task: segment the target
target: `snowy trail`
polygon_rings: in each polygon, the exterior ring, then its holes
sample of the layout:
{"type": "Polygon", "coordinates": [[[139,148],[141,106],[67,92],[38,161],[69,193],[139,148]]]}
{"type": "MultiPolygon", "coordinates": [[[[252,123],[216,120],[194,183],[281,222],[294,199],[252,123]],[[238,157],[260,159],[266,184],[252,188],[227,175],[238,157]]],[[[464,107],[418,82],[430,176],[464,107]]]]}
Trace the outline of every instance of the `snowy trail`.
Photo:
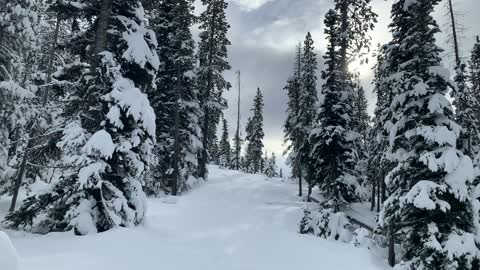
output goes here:
{"type": "Polygon", "coordinates": [[[209,181],[176,201],[158,199],[149,201],[148,218],[144,225],[136,228],[121,228],[101,234],[77,237],[67,233],[57,233],[41,236],[15,232],[10,234],[21,258],[21,270],[148,270],[152,269],[187,270],[197,269],[202,270],[279,270],[304,269],[341,270],[360,269],[365,270],[386,268],[365,249],[360,249],[344,244],[297,233],[302,205],[295,193],[296,189],[294,183],[285,183],[277,179],[266,180],[264,176],[252,175],[212,168],[209,181]]]}

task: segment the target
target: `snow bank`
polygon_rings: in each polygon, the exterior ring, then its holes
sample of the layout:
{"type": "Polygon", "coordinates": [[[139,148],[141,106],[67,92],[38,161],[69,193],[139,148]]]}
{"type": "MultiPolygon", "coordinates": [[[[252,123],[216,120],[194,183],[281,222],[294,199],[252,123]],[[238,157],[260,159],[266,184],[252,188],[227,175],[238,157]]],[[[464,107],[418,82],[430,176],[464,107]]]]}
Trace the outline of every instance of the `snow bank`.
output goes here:
{"type": "Polygon", "coordinates": [[[9,238],[5,233],[0,231],[0,269],[3,270],[18,270],[18,256],[15,249],[12,244],[9,238]]]}

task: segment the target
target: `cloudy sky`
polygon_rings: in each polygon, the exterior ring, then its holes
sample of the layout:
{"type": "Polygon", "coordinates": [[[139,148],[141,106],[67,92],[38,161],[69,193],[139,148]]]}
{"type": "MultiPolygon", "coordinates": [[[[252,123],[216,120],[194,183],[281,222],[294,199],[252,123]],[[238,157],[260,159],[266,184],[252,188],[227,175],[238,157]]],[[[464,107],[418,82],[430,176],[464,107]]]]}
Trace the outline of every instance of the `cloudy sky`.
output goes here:
{"type": "MultiPolygon", "coordinates": [[[[285,117],[285,113],[287,98],[283,88],[287,79],[292,73],[295,46],[298,42],[303,40],[309,30],[312,34],[319,60],[325,47],[325,42],[323,34],[323,19],[325,14],[333,5],[333,0],[229,0],[228,17],[231,26],[229,37],[232,44],[229,48],[229,59],[233,69],[226,73],[226,78],[235,86],[236,80],[235,72],[240,69],[242,77],[241,129],[244,136],[245,121],[249,116],[256,88],[260,87],[264,95],[265,104],[264,115],[265,143],[268,152],[276,152],[279,156],[283,151],[283,135],[282,128],[285,117]]],[[[480,9],[480,0],[454,0],[454,4],[459,14],[459,22],[468,28],[463,31],[462,47],[464,56],[468,58],[468,52],[472,48],[475,36],[480,34],[480,21],[477,14],[480,9]]],[[[389,24],[390,8],[394,0],[372,0],[374,11],[379,14],[379,22],[372,34],[374,44],[388,42],[390,37],[387,26],[389,24]]],[[[236,87],[224,95],[229,101],[230,108],[225,112],[225,116],[230,124],[230,135],[234,134],[236,126],[236,101],[237,91],[236,87]]],[[[448,67],[452,66],[451,50],[446,42],[447,37],[443,34],[438,37],[439,43],[445,49],[446,59],[445,63],[448,67]]],[[[437,9],[435,16],[442,28],[446,30],[444,24],[448,18],[445,6],[442,2],[437,9]]],[[[357,67],[361,70],[363,84],[371,89],[370,85],[372,77],[371,66],[357,67]]],[[[369,91],[370,113],[374,110],[375,98],[369,91]]]]}

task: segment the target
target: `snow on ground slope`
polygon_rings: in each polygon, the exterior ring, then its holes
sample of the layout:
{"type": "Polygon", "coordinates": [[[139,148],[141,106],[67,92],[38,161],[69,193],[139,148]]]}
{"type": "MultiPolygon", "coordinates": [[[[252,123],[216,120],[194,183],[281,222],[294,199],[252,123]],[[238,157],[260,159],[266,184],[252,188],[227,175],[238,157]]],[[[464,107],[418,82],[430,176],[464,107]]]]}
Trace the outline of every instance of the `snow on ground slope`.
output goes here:
{"type": "Polygon", "coordinates": [[[296,195],[296,184],[275,179],[268,179],[264,176],[244,174],[236,171],[228,171],[211,167],[209,181],[176,200],[164,199],[150,199],[147,219],[144,225],[134,228],[120,228],[104,233],[80,237],[74,236],[70,233],[54,233],[43,236],[27,234],[19,232],[9,232],[21,258],[21,270],[158,270],[162,269],[177,270],[279,270],[304,269],[343,270],[360,269],[364,270],[385,269],[384,263],[379,262],[365,249],[361,249],[338,242],[326,240],[312,236],[298,234],[298,223],[302,215],[302,203],[296,195]]]}

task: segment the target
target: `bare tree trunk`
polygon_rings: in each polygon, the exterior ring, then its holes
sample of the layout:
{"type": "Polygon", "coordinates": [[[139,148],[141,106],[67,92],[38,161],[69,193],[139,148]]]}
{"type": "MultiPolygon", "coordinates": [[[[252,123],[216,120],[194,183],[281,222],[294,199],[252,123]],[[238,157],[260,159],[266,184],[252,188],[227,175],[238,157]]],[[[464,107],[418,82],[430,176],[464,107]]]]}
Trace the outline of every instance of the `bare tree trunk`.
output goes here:
{"type": "Polygon", "coordinates": [[[377,181],[377,212],[380,212],[381,198],[381,185],[380,181],[377,181]]]}
{"type": "Polygon", "coordinates": [[[390,225],[389,227],[388,252],[388,262],[391,267],[395,266],[395,246],[394,248],[395,241],[394,236],[393,225],[390,225]]]}
{"type": "Polygon", "coordinates": [[[347,76],[348,70],[347,59],[348,39],[347,35],[348,25],[348,13],[349,1],[347,0],[343,0],[341,8],[341,27],[342,37],[340,43],[340,69],[342,73],[342,79],[345,80],[347,76]]]}
{"type": "Polygon", "coordinates": [[[210,112],[208,102],[211,94],[211,90],[213,82],[212,73],[213,55],[214,41],[216,14],[217,11],[216,6],[216,1],[213,1],[212,4],[213,13],[210,27],[209,47],[208,64],[208,69],[207,86],[205,95],[204,114],[203,139],[202,141],[203,149],[199,164],[199,176],[204,179],[206,179],[207,173],[208,151],[208,145],[210,133],[210,112]]]}
{"type": "Polygon", "coordinates": [[[380,186],[381,190],[381,204],[383,204],[386,200],[386,190],[385,175],[382,175],[381,182],[380,186]]]}
{"type": "Polygon", "coordinates": [[[56,47],[58,42],[59,31],[61,22],[61,19],[60,14],[57,14],[56,27],[55,25],[54,35],[48,58],[48,65],[47,72],[46,85],[44,88],[42,100],[42,104],[44,107],[47,103],[48,99],[48,85],[51,81],[51,76],[53,72],[53,66],[55,54],[56,47]]]}
{"type": "Polygon", "coordinates": [[[297,164],[296,167],[297,165],[297,170],[299,182],[299,197],[302,197],[303,194],[302,193],[303,189],[302,184],[303,179],[302,178],[302,171],[301,166],[297,164]]]}
{"type": "Polygon", "coordinates": [[[375,199],[377,180],[373,179],[372,191],[371,198],[371,211],[374,211],[375,207],[376,203],[375,205],[375,199]]]}
{"type": "MultiPolygon", "coordinates": [[[[28,150],[26,150],[22,159],[22,162],[19,169],[15,180],[14,187],[13,195],[9,211],[12,212],[14,211],[16,206],[19,190],[23,181],[23,177],[25,173],[28,157],[28,150]]],[[[27,149],[30,145],[30,141],[27,145],[27,149]]]]}
{"type": "Polygon", "coordinates": [[[96,68],[100,65],[101,61],[100,60],[99,54],[105,50],[107,46],[108,37],[107,36],[107,32],[111,14],[112,0],[103,0],[101,6],[100,12],[96,24],[95,43],[93,59],[93,67],[96,68]]]}

